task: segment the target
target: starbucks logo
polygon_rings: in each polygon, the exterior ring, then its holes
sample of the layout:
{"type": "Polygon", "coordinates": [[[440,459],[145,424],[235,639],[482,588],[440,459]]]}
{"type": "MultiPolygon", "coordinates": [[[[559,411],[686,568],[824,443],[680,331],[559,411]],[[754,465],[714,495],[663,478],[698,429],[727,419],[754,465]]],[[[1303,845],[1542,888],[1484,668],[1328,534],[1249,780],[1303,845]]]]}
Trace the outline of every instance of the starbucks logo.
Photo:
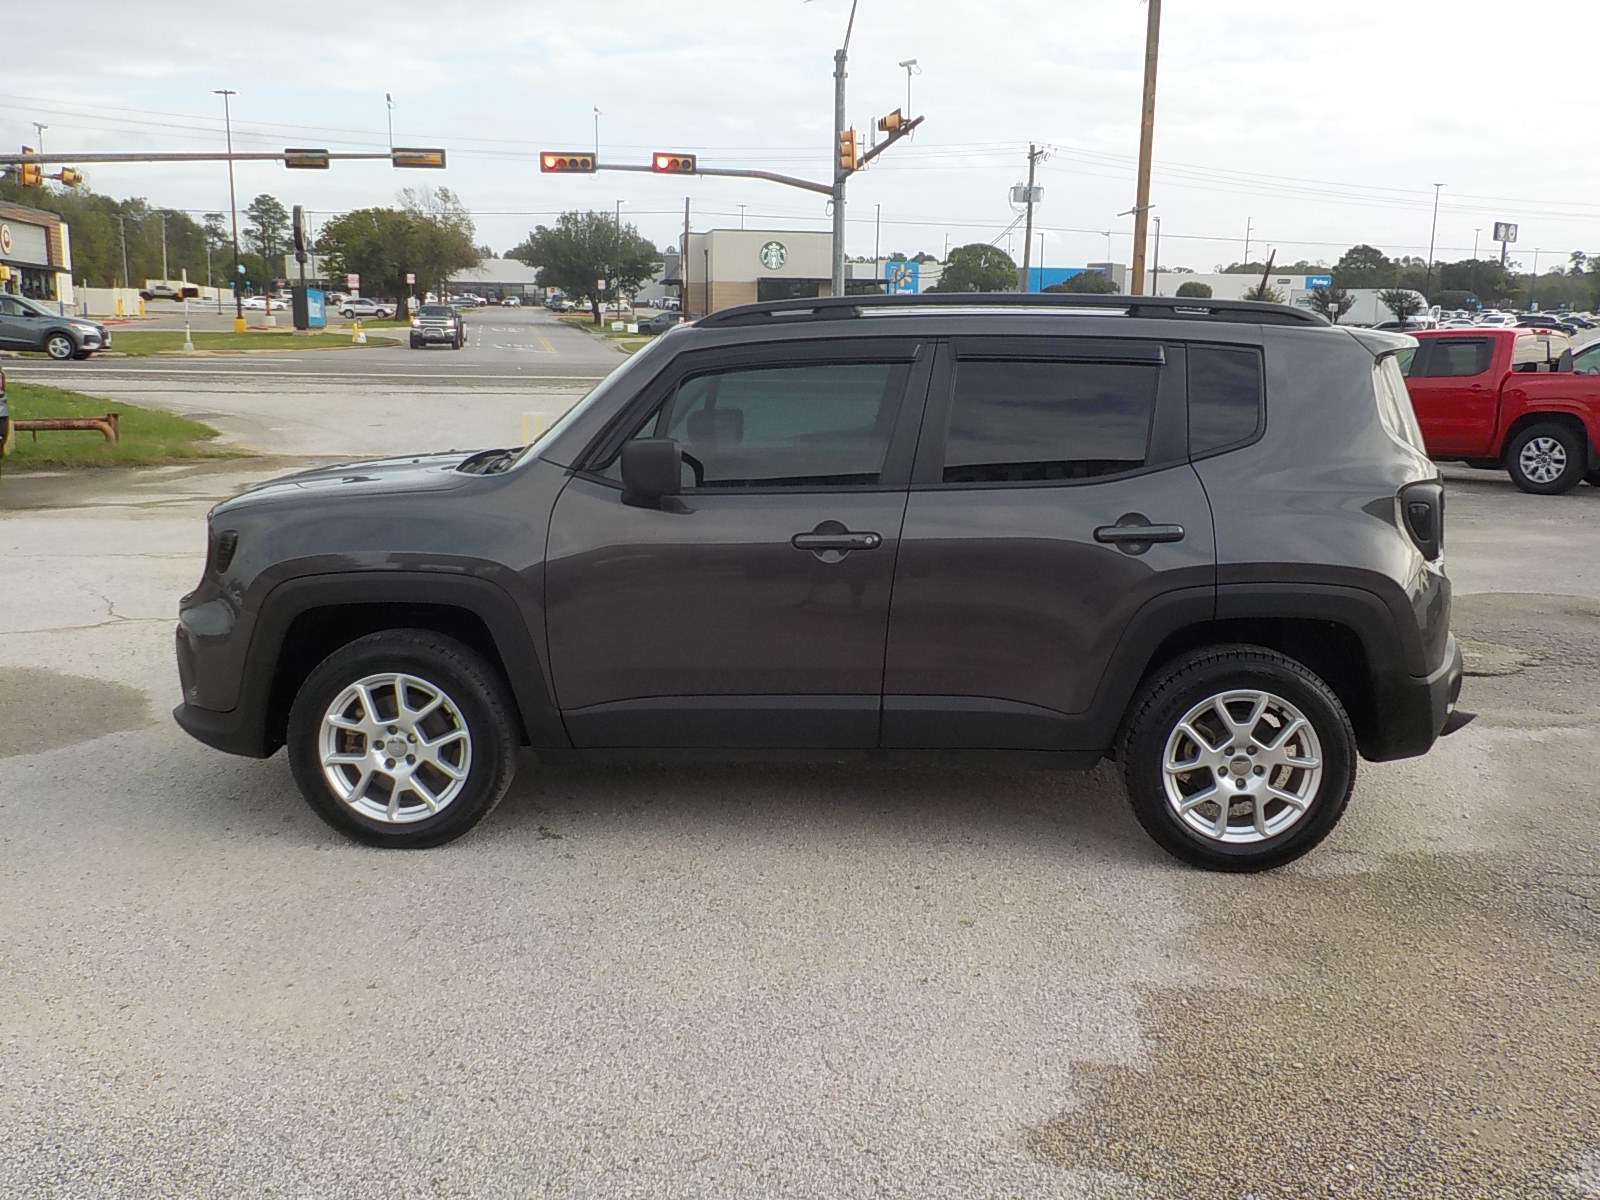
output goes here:
{"type": "Polygon", "coordinates": [[[787,248],[779,241],[769,241],[762,246],[759,251],[759,259],[763,266],[774,271],[781,269],[786,263],[788,255],[787,248]]]}
{"type": "MultiPolygon", "coordinates": [[[[11,231],[8,225],[0,224],[0,253],[10,254],[12,247],[12,236],[11,231]]],[[[779,247],[780,252],[783,248],[779,247]]],[[[765,249],[762,254],[765,255],[765,249]]]]}

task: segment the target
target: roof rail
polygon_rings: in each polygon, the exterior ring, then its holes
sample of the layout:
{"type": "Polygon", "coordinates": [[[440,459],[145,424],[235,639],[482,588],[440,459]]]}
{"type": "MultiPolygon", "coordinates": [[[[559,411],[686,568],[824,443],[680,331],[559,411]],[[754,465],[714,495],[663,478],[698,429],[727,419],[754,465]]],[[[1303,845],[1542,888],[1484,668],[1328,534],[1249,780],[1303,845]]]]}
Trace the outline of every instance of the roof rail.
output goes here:
{"type": "Polygon", "coordinates": [[[711,313],[695,321],[701,329],[796,321],[858,318],[868,309],[919,310],[993,308],[1120,310],[1129,317],[1177,319],[1193,318],[1265,324],[1296,324],[1327,325],[1327,321],[1315,312],[1286,305],[1249,301],[1183,297],[1076,294],[992,293],[941,293],[913,295],[867,295],[784,300],[736,306],[711,313]]]}

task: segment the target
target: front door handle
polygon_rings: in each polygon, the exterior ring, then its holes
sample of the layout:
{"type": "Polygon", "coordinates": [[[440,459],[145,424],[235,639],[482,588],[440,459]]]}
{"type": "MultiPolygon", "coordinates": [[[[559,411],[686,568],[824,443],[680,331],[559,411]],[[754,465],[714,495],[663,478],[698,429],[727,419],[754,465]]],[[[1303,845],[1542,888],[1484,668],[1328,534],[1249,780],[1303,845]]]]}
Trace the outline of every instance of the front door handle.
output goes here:
{"type": "Polygon", "coordinates": [[[852,551],[873,550],[882,545],[882,538],[879,533],[868,531],[853,531],[839,521],[827,520],[820,523],[811,531],[795,534],[791,539],[791,545],[798,549],[810,552],[822,563],[839,563],[852,551]]]}
{"type": "Polygon", "coordinates": [[[1169,543],[1182,541],[1186,534],[1184,526],[1176,524],[1153,524],[1142,513],[1128,513],[1120,517],[1115,525],[1097,527],[1092,533],[1097,542],[1114,545],[1126,553],[1134,555],[1143,554],[1155,543],[1169,543]]]}

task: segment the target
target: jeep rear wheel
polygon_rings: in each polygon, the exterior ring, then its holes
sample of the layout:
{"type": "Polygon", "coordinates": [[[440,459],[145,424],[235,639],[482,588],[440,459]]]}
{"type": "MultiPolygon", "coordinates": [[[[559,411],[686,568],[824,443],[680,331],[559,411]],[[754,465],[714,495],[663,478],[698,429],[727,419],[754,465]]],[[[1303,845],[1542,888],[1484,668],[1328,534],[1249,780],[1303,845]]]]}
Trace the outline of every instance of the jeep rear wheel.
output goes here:
{"type": "Polygon", "coordinates": [[[359,841],[378,846],[410,848],[434,847],[464,835],[494,808],[509,787],[516,769],[517,744],[512,703],[499,676],[480,656],[458,641],[423,630],[396,630],[366,636],[335,651],[312,671],[297,693],[290,713],[287,743],[294,778],[305,799],[324,821],[359,841]]]}
{"type": "Polygon", "coordinates": [[[1292,861],[1315,847],[1337,825],[1354,784],[1356,749],[1350,722],[1341,702],[1322,680],[1299,663],[1273,651],[1247,646],[1212,647],[1162,667],[1136,700],[1120,748],[1131,805],[1138,820],[1155,841],[1179,859],[1207,869],[1238,872],[1265,870],[1292,861]]]}
{"type": "Polygon", "coordinates": [[[1567,426],[1555,421],[1530,426],[1517,435],[1507,448],[1506,465],[1508,473],[1516,486],[1526,492],[1545,495],[1563,494],[1576,487],[1584,475],[1584,447],[1579,436],[1567,426]]]}

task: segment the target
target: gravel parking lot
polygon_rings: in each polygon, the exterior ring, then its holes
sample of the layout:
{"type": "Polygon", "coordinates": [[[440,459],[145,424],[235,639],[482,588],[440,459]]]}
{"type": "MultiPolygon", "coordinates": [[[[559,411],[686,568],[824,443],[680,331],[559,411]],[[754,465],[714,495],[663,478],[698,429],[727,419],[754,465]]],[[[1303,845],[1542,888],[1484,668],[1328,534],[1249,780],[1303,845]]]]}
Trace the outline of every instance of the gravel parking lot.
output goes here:
{"type": "Polygon", "coordinates": [[[1264,877],[1210,877],[1170,862],[1137,829],[1110,767],[1082,777],[979,766],[737,765],[549,769],[527,760],[508,801],[468,839],[431,852],[387,853],[354,846],[326,829],[296,797],[283,756],[257,763],[211,753],[175,729],[171,631],[177,597],[199,577],[207,506],[284,463],[5,477],[0,501],[0,958],[0,1193],[8,1197],[216,1196],[729,1197],[1600,1197],[1600,688],[1600,487],[1549,499],[1516,493],[1503,475],[1449,468],[1450,562],[1471,675],[1461,703],[1481,717],[1422,760],[1363,767],[1348,817],[1310,858],[1264,877]]]}

